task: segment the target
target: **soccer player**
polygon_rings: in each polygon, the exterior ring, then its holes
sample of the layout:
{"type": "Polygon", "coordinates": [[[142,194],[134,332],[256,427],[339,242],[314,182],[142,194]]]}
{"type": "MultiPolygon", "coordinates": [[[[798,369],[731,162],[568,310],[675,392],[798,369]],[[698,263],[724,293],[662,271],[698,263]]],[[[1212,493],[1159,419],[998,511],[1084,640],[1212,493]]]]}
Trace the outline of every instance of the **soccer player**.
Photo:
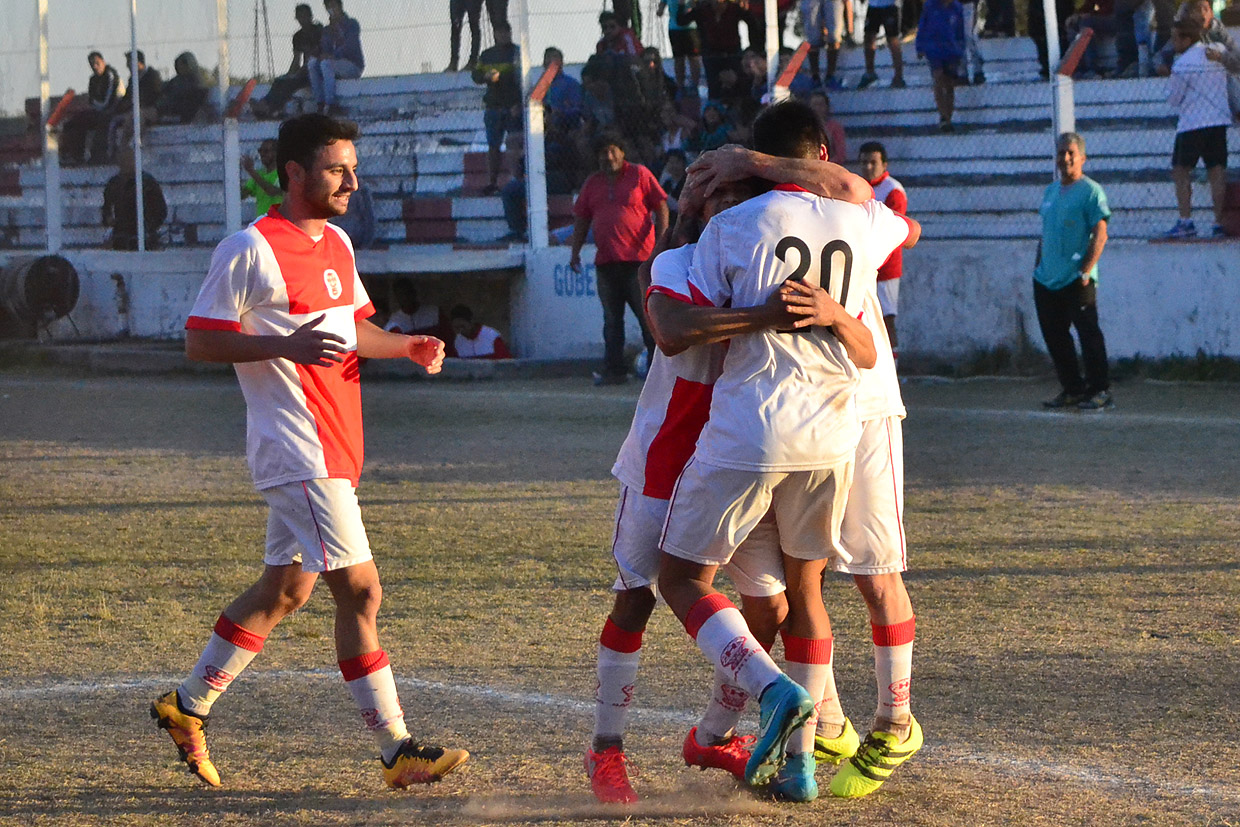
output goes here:
{"type": "MultiPolygon", "coordinates": [[[[783,185],[712,220],[696,249],[690,283],[714,305],[757,306],[789,278],[822,285],[834,298],[830,326],[812,327],[792,335],[770,331],[734,336],[712,400],[710,417],[672,495],[661,545],[660,592],[711,662],[729,672],[739,686],[761,700],[761,727],[745,772],[749,784],[764,784],[780,771],[790,736],[810,718],[823,687],[807,690],[776,667],[732,604],[712,587],[713,576],[768,511],[773,508],[781,540],[789,606],[788,633],[814,651],[830,636],[829,623],[821,603],[822,574],[828,557],[839,553],[838,538],[859,432],[853,397],[858,367],[871,368],[876,357],[871,333],[855,315],[879,263],[909,238],[913,224],[873,201],[859,206],[822,199],[795,186],[783,185]]],[[[767,109],[754,124],[754,149],[782,157],[827,158],[826,140],[815,114],[805,105],[790,101],[767,109]]],[[[813,781],[813,729],[795,743],[792,774],[813,781]]],[[[820,670],[805,670],[816,681],[820,670]]]]}
{"type": "MultiPolygon", "coordinates": [[[[595,731],[584,761],[595,794],[601,801],[630,802],[637,799],[627,776],[623,734],[636,680],[642,635],[656,602],[651,586],[657,574],[659,537],[673,483],[691,452],[709,408],[711,390],[726,351],[721,342],[732,334],[771,326],[802,327],[813,321],[798,315],[808,311],[787,311],[781,298],[757,308],[734,309],[697,306],[686,281],[695,244],[689,244],[657,255],[650,270],[654,283],[648,292],[647,313],[660,346],[640,396],[631,429],[611,472],[622,482],[612,549],[619,572],[614,605],[599,639],[595,731]]],[[[716,682],[703,721],[687,735],[682,753],[688,765],[726,769],[742,777],[752,737],[739,738],[732,734],[747,696],[716,669],[716,682]]],[[[769,648],[784,612],[782,575],[773,523],[765,524],[749,538],[748,551],[764,543],[765,553],[738,554],[727,569],[742,595],[747,617],[762,619],[759,639],[769,648]],[[767,568],[747,563],[752,559],[774,561],[767,568]]],[[[838,165],[815,162],[811,169],[793,159],[769,159],[735,148],[726,154],[737,180],[761,169],[774,178],[797,177],[826,194],[861,202],[870,196],[870,188],[838,165]]],[[[740,201],[740,190],[717,191],[706,201],[703,220],[740,201]]],[[[676,230],[694,223],[698,198],[692,190],[686,194],[686,211],[676,230]]],[[[801,295],[813,295],[814,288],[800,284],[801,295]]]]}
{"type": "Polygon", "coordinates": [[[307,600],[321,574],[336,604],[335,643],[341,674],[381,752],[384,780],[393,788],[436,781],[468,759],[467,751],[419,745],[407,732],[388,657],[378,644],[377,621],[381,590],[355,494],[363,458],[358,358],[409,358],[433,374],[441,370],[445,345],[436,338],[386,332],[366,320],[374,311],[357,272],[349,237],[326,220],[344,214],[357,185],[356,125],[320,115],[306,115],[284,122],[278,134],[277,165],[284,202],[247,228],[221,241],[187,323],[186,353],[194,361],[233,362],[247,403],[247,456],[256,485],[269,506],[264,570],[257,582],[224,609],[199,660],[180,686],[153,702],[150,715],[170,734],[188,768],[208,785],[220,786],[220,776],[208,753],[204,732],[213,704],[262,649],[270,630],[307,600]]]}
{"type": "MultiPolygon", "coordinates": [[[[861,145],[859,152],[861,171],[874,189],[876,198],[898,214],[906,214],[908,210],[907,195],[901,183],[889,174],[887,153],[883,143],[872,141],[861,145]]],[[[902,248],[897,248],[879,268],[877,276],[878,296],[886,331],[894,358],[898,361],[898,342],[896,334],[896,317],[898,313],[899,284],[902,273],[902,248]]]]}

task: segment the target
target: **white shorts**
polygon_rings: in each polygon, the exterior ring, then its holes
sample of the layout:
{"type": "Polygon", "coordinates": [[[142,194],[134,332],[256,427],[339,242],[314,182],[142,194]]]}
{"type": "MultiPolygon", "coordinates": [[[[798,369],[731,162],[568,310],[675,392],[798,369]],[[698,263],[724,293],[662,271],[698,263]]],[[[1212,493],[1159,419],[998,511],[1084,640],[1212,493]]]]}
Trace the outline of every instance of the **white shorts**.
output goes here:
{"type": "Polygon", "coordinates": [[[362,519],[355,489],[349,480],[331,478],[288,483],[259,491],[270,506],[264,563],[274,566],[300,564],[305,572],[319,573],[341,569],[371,560],[372,556],[362,519]]]}
{"type": "Polygon", "coordinates": [[[727,469],[703,463],[691,458],[674,488],[660,547],[669,554],[706,565],[724,565],[769,511],[773,510],[782,554],[802,560],[834,559],[840,555],[840,526],[852,476],[852,461],[845,461],[833,468],[790,472],[764,472],[727,469]]]}
{"type": "Polygon", "coordinates": [[[881,310],[884,316],[898,316],[898,303],[900,279],[894,278],[877,282],[877,294],[881,310]]]}
{"type": "MultiPolygon", "coordinates": [[[[612,550],[618,573],[613,589],[617,591],[652,586],[658,577],[660,555],[659,542],[668,509],[668,501],[647,496],[622,483],[617,505],[612,550]]],[[[785,589],[778,531],[772,518],[761,522],[724,568],[725,572],[742,595],[753,597],[766,597],[782,593],[785,589]]]]}
{"type": "Polygon", "coordinates": [[[841,528],[842,554],[833,561],[833,570],[856,575],[884,574],[905,571],[907,567],[906,539],[902,522],[903,510],[903,460],[901,419],[893,417],[872,419],[862,423],[862,435],[855,457],[853,477],[841,528]]]}
{"type": "Polygon", "coordinates": [[[852,0],[801,0],[800,7],[805,38],[813,48],[821,47],[824,43],[823,29],[827,30],[825,42],[839,47],[843,37],[845,16],[844,3],[852,0]]]}

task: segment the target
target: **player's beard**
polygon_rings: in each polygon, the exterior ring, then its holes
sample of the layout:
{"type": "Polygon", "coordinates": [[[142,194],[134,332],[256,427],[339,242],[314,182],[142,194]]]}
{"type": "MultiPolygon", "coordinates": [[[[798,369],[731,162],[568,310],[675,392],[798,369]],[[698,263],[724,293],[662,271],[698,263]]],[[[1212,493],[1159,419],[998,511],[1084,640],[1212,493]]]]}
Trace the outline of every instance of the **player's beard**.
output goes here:
{"type": "Polygon", "coordinates": [[[323,219],[329,219],[342,216],[347,212],[349,197],[353,192],[343,193],[339,190],[335,190],[314,198],[307,199],[310,210],[314,218],[323,219]]]}

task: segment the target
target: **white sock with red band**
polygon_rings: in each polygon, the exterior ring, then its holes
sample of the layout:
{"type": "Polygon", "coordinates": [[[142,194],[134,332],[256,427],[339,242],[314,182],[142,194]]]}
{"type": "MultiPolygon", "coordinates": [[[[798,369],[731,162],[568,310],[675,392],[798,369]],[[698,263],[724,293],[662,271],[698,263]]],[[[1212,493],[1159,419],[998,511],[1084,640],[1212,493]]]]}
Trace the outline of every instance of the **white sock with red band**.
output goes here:
{"type": "Polygon", "coordinates": [[[375,738],[385,761],[390,761],[404,741],[410,737],[404,723],[404,716],[397,693],[393,674],[386,653],[381,649],[339,662],[341,673],[368,729],[375,738]]]}
{"type": "Polygon", "coordinates": [[[804,726],[793,734],[788,741],[787,748],[788,753],[812,752],[817,723],[830,690],[835,709],[839,710],[839,700],[835,692],[832,665],[833,638],[814,639],[800,638],[781,631],[784,644],[786,674],[805,688],[811,698],[820,699],[816,704],[814,713],[804,726]]]}
{"type": "Polygon", "coordinates": [[[887,721],[900,726],[907,725],[911,718],[910,705],[910,694],[913,644],[915,635],[915,617],[910,617],[907,621],[887,626],[872,626],[872,637],[874,645],[876,678],[878,693],[878,703],[875,715],[877,722],[887,721]]]}
{"type": "Polygon", "coordinates": [[[207,717],[213,704],[262,649],[265,638],[235,624],[222,614],[216,622],[211,638],[203,651],[190,676],[185,679],[178,689],[180,701],[185,710],[199,717],[207,717]]]}
{"type": "Polygon", "coordinates": [[[623,736],[634,691],[639,664],[643,632],[628,632],[616,625],[609,616],[600,635],[597,660],[597,676],[594,737],[594,747],[598,747],[600,739],[607,741],[620,741],[623,736]]]}
{"type": "Polygon", "coordinates": [[[751,696],[759,698],[763,690],[781,675],[781,671],[750,631],[741,613],[724,595],[716,593],[701,597],[691,608],[683,625],[710,661],[751,696]]]}

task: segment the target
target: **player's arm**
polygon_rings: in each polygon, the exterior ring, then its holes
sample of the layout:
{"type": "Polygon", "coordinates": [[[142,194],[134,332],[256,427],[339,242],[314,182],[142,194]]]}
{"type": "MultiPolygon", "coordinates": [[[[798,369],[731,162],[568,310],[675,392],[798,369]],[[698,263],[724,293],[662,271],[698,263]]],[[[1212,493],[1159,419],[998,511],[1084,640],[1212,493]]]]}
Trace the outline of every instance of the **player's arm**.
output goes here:
{"type": "Polygon", "coordinates": [[[812,325],[829,327],[844,346],[849,357],[857,367],[864,369],[873,368],[876,363],[877,353],[872,334],[864,323],[852,316],[822,288],[799,281],[787,280],[776,294],[788,312],[798,317],[794,327],[800,328],[812,325]]]}
{"type": "Polygon", "coordinates": [[[908,235],[902,245],[903,249],[909,249],[915,246],[920,239],[922,230],[920,223],[906,215],[901,214],[900,218],[903,218],[908,225],[909,230],[908,235]]]}
{"type": "Polygon", "coordinates": [[[785,304],[776,292],[764,305],[739,308],[722,308],[695,305],[655,291],[648,297],[646,305],[651,331],[660,350],[669,356],[673,356],[693,346],[720,342],[741,334],[751,333],[771,328],[792,328],[799,319],[785,309],[785,304]]]}
{"type": "Polygon", "coordinates": [[[430,375],[441,371],[445,350],[444,342],[435,337],[423,335],[408,335],[384,330],[364,318],[356,322],[358,356],[364,358],[384,359],[407,358],[424,367],[430,375]]]}
{"type": "Polygon", "coordinates": [[[190,329],[186,331],[186,357],[193,361],[235,363],[262,361],[279,358],[287,359],[297,364],[325,366],[343,361],[344,339],[335,334],[315,329],[326,317],[321,315],[304,324],[288,335],[257,335],[231,330],[203,329],[190,329]]]}
{"type": "Polygon", "coordinates": [[[1101,219],[1095,225],[1092,231],[1088,246],[1080,264],[1079,273],[1082,284],[1086,284],[1090,279],[1087,274],[1095,267],[1100,258],[1108,238],[1107,231],[1107,219],[1101,219]]]}
{"type": "Polygon", "coordinates": [[[588,216],[575,216],[573,230],[571,238],[570,269],[577,273],[581,272],[581,263],[580,254],[590,228],[591,220],[588,216]]]}
{"type": "Polygon", "coordinates": [[[777,183],[795,184],[824,197],[860,204],[874,197],[873,189],[863,178],[832,162],[807,159],[782,158],[762,154],[734,145],[729,145],[717,150],[704,153],[688,168],[688,185],[700,187],[707,198],[721,184],[757,177],[777,183]]]}

